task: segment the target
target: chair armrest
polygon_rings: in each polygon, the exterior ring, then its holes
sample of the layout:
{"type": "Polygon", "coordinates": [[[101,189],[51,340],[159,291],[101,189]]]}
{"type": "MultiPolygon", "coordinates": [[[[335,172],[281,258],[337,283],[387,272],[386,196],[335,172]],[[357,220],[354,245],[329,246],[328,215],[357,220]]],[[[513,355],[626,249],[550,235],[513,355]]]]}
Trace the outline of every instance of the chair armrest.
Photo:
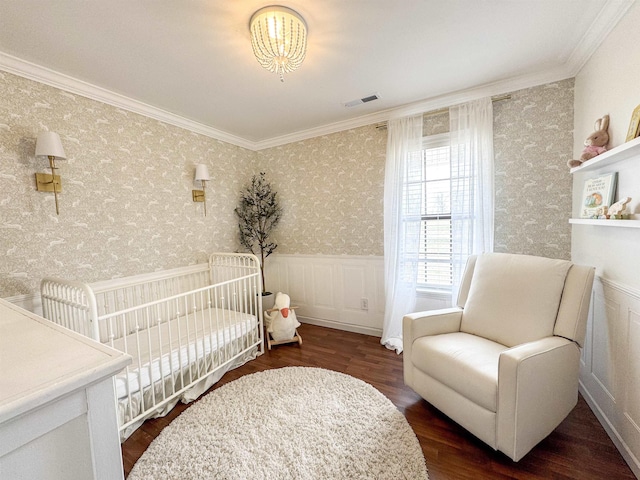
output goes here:
{"type": "Polygon", "coordinates": [[[446,333],[459,332],[463,309],[456,307],[452,308],[428,311],[409,314],[403,317],[403,367],[405,384],[413,388],[413,365],[411,360],[412,348],[415,339],[425,336],[436,335],[446,333]]]}
{"type": "Polygon", "coordinates": [[[403,317],[403,338],[405,342],[405,348],[407,340],[413,341],[418,338],[426,336],[457,332],[460,328],[463,309],[457,307],[408,314],[403,317]]]}
{"type": "Polygon", "coordinates": [[[500,355],[498,371],[498,393],[496,427],[497,447],[516,462],[540,441],[553,431],[558,424],[564,419],[577,403],[580,350],[576,343],[561,337],[553,336],[514,347],[505,351],[500,355]]]}

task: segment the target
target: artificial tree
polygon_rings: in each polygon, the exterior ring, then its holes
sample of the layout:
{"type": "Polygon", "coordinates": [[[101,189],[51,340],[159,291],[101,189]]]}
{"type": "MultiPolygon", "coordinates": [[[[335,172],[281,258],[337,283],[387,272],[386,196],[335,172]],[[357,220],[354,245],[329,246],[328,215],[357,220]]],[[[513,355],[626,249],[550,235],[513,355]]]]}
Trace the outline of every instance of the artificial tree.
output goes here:
{"type": "Polygon", "coordinates": [[[259,257],[260,263],[263,295],[269,295],[265,288],[264,265],[265,259],[277,248],[277,244],[271,240],[271,234],[281,218],[282,211],[277,198],[277,194],[267,180],[264,171],[252,177],[251,181],[241,193],[240,202],[234,211],[238,218],[239,234],[239,240],[242,247],[259,257]]]}

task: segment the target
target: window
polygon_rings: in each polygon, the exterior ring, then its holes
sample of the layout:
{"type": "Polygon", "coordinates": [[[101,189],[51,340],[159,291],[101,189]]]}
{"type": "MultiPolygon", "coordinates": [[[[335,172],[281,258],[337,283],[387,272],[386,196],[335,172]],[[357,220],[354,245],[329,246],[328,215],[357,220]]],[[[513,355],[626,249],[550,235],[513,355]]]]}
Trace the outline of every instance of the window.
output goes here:
{"type": "Polygon", "coordinates": [[[420,289],[450,291],[452,284],[451,203],[450,158],[449,135],[443,134],[424,138],[422,151],[415,155],[411,162],[410,173],[408,177],[410,185],[409,191],[420,192],[422,199],[420,230],[420,243],[417,284],[420,289]]]}

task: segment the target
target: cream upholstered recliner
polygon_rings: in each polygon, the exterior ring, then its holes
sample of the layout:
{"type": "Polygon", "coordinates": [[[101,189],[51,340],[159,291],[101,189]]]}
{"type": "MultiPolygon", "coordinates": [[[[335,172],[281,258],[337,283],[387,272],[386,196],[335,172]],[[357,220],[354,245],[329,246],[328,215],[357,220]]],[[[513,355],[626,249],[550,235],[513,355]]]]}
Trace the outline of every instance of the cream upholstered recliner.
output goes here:
{"type": "Polygon", "coordinates": [[[404,367],[404,382],[431,404],[490,446],[517,461],[554,430],[577,404],[580,349],[584,340],[594,273],[594,268],[576,265],[568,261],[523,255],[491,253],[469,258],[455,308],[409,314],[403,318],[404,367]]]}

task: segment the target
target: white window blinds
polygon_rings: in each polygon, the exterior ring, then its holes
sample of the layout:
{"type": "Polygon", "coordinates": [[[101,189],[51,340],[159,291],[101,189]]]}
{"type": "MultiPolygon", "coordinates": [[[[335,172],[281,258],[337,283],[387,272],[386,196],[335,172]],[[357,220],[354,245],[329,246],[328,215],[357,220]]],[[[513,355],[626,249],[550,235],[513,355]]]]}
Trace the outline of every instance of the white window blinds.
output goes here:
{"type": "Polygon", "coordinates": [[[450,290],[452,282],[451,208],[451,184],[450,177],[451,173],[450,150],[448,142],[448,134],[424,137],[423,150],[413,156],[407,181],[410,186],[407,191],[413,191],[415,195],[421,195],[422,201],[421,213],[420,246],[418,262],[418,276],[417,281],[418,287],[433,290],[450,290]]]}

